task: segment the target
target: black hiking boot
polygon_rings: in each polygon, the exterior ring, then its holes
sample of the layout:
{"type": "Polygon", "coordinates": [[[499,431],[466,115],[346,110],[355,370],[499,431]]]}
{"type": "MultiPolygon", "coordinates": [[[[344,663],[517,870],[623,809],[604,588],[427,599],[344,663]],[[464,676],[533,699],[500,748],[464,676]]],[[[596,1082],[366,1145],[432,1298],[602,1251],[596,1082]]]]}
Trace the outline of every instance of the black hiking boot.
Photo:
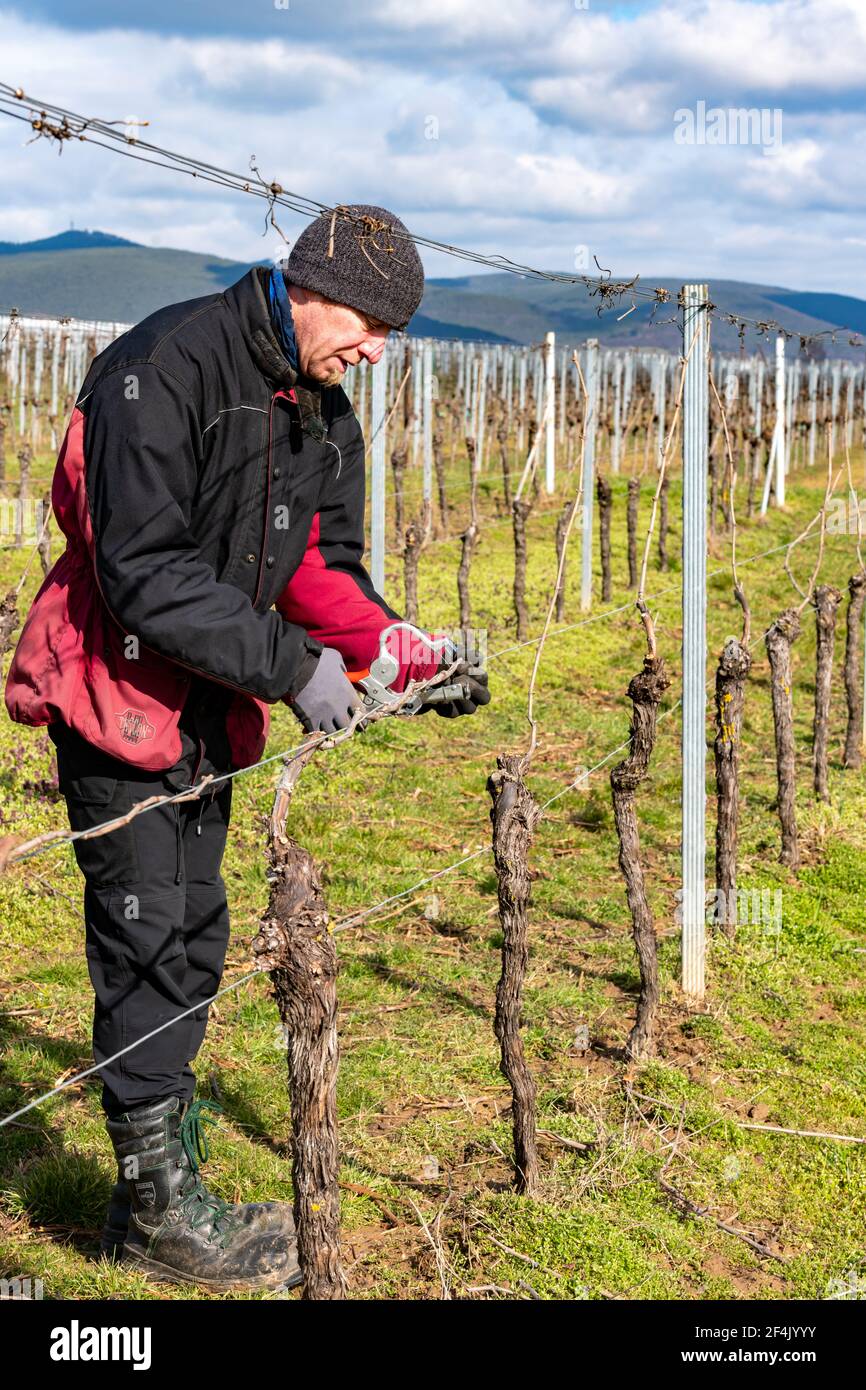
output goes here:
{"type": "MultiPolygon", "coordinates": [[[[213,1291],[290,1288],[301,1282],[292,1212],[286,1204],[273,1202],[231,1205],[205,1189],[198,1167],[209,1155],[203,1124],[215,1122],[203,1109],[221,1109],[213,1100],[193,1100],[186,1109],[180,1097],[172,1097],[106,1122],[121,1173],[128,1173],[127,1186],[130,1205],[128,1228],[120,1259],[158,1280],[197,1285],[213,1291]]],[[[116,1183],[103,1241],[109,1241],[118,1232],[123,1201],[116,1183]]]]}

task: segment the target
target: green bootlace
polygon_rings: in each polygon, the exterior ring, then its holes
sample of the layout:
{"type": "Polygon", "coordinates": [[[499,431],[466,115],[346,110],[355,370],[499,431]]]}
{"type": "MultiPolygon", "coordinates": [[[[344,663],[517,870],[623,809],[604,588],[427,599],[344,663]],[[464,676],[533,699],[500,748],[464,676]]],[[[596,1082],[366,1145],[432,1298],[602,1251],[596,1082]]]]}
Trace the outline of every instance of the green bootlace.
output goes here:
{"type": "Polygon", "coordinates": [[[207,1161],[210,1154],[204,1125],[218,1123],[214,1117],[204,1112],[205,1107],[222,1114],[222,1108],[217,1102],[206,1099],[197,1099],[192,1101],[181,1121],[179,1136],[191,1170],[192,1186],[182,1195],[181,1206],[188,1216],[190,1228],[195,1229],[209,1222],[214,1226],[213,1238],[219,1235],[219,1244],[224,1244],[236,1225],[237,1216],[234,1207],[205,1188],[199,1174],[200,1165],[207,1161]]]}

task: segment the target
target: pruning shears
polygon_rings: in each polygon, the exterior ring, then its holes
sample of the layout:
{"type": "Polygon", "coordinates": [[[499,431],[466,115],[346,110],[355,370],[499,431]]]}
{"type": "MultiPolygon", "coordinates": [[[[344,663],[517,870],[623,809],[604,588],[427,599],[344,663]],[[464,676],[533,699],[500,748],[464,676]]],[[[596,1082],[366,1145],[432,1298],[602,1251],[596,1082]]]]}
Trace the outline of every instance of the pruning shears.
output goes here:
{"type": "MultiPolygon", "coordinates": [[[[458,649],[449,637],[432,638],[411,623],[403,621],[390,624],[380,634],[378,655],[367,670],[347,673],[361,696],[363,703],[371,710],[383,709],[401,700],[403,696],[392,688],[400,670],[400,662],[387,648],[387,638],[392,632],[401,629],[411,632],[435,653],[439,652],[447,666],[457,659],[458,649]]],[[[423,694],[415,694],[404,702],[396,713],[403,715],[416,715],[424,705],[430,705],[467,697],[467,688],[458,681],[434,687],[423,694]]]]}

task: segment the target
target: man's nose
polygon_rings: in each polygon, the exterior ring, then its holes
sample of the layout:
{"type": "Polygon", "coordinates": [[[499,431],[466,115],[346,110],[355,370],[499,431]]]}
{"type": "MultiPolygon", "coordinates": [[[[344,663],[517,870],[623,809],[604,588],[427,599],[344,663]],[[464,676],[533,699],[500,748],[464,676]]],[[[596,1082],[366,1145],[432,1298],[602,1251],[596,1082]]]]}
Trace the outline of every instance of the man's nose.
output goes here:
{"type": "Polygon", "coordinates": [[[358,350],[362,356],[368,360],[373,365],[379,361],[383,354],[385,345],[385,337],[376,336],[368,339],[358,345],[358,350]]]}

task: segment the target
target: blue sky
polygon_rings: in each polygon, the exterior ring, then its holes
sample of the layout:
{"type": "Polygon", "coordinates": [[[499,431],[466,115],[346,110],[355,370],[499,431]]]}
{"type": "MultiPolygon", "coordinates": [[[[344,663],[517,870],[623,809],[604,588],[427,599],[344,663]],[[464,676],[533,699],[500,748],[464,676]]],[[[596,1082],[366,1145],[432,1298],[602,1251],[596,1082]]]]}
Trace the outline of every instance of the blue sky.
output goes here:
{"type": "MultiPolygon", "coordinates": [[[[0,2],[0,77],[29,93],[105,119],[147,119],[146,139],[242,172],[253,154],[265,176],[324,202],[372,202],[391,207],[419,234],[566,271],[594,254],[617,274],[737,279],[863,295],[866,185],[866,0],[582,0],[281,0],[156,0],[126,8],[103,0],[33,0],[18,8],[0,2]],[[674,139],[678,111],[696,112],[701,102],[710,110],[746,107],[780,113],[763,143],[683,144],[674,139]]],[[[111,231],[145,243],[249,259],[277,254],[280,238],[264,228],[263,204],[76,143],[59,153],[42,140],[26,146],[27,128],[0,116],[0,148],[6,196],[0,209],[0,239],[26,240],[74,226],[111,231]]],[[[465,274],[465,264],[425,252],[430,275],[465,274]]],[[[288,213],[279,223],[291,241],[304,223],[288,213]]]]}

